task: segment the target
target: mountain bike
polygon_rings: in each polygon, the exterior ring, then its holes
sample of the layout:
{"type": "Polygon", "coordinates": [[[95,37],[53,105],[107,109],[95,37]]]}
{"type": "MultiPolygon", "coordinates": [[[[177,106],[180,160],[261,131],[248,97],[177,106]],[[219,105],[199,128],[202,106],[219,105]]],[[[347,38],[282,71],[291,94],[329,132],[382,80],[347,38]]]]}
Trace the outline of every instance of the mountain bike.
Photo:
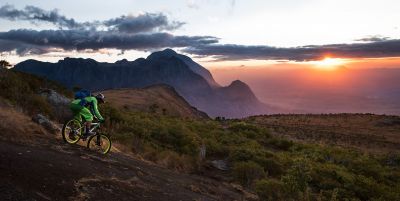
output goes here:
{"type": "Polygon", "coordinates": [[[90,132],[93,133],[88,136],[84,136],[82,133],[86,130],[84,123],[76,119],[73,119],[68,121],[63,125],[62,132],[62,136],[64,141],[69,144],[76,144],[81,138],[84,142],[87,138],[87,147],[88,149],[97,151],[103,154],[108,154],[111,149],[111,142],[110,138],[106,135],[99,132],[95,132],[95,130],[99,128],[101,124],[100,122],[95,122],[97,123],[91,122],[90,132]]]}

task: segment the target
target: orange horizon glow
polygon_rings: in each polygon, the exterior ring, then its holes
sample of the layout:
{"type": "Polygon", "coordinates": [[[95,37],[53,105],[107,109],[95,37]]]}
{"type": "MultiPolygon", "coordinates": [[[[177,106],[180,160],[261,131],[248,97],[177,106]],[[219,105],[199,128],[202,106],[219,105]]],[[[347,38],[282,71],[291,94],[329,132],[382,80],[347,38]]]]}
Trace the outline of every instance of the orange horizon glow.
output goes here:
{"type": "Polygon", "coordinates": [[[400,68],[400,57],[372,58],[340,58],[328,56],[320,60],[299,62],[295,61],[281,61],[259,60],[231,61],[220,61],[216,62],[208,61],[197,61],[202,65],[208,69],[212,71],[216,71],[234,69],[263,69],[267,68],[273,70],[307,69],[323,70],[327,70],[329,71],[346,68],[347,69],[360,69],[383,68],[400,68]]]}

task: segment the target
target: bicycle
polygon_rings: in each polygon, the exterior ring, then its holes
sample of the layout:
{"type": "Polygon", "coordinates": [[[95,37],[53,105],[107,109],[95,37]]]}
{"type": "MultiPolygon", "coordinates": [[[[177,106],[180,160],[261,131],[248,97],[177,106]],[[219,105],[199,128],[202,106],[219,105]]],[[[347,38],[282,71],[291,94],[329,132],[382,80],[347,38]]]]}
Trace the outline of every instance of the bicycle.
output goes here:
{"type": "Polygon", "coordinates": [[[89,140],[87,142],[87,148],[93,150],[97,150],[101,152],[103,154],[108,154],[111,149],[111,142],[110,138],[106,135],[98,132],[93,132],[100,127],[101,123],[99,122],[93,123],[92,121],[90,131],[92,134],[83,138],[82,132],[86,129],[83,122],[80,121],[76,119],[73,119],[68,121],[63,125],[62,132],[62,136],[64,141],[69,144],[75,144],[81,139],[85,140],[85,139],[89,140]]]}

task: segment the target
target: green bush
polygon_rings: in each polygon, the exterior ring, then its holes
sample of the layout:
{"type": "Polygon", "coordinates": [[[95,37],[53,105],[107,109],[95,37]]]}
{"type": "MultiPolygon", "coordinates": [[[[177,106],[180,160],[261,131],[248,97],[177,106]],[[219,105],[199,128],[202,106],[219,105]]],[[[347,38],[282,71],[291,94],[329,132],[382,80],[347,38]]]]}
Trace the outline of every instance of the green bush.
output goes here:
{"type": "Polygon", "coordinates": [[[267,141],[267,145],[268,144],[277,149],[287,151],[292,147],[294,143],[291,141],[286,139],[280,138],[272,138],[267,141]]]}
{"type": "Polygon", "coordinates": [[[243,122],[235,122],[237,123],[233,123],[228,129],[234,133],[237,133],[242,135],[246,137],[246,138],[255,139],[261,140],[262,139],[270,138],[271,136],[266,129],[252,124],[250,124],[243,122]]]}
{"type": "Polygon", "coordinates": [[[266,175],[263,168],[263,167],[254,162],[251,161],[247,162],[238,162],[234,164],[233,171],[233,175],[236,180],[244,186],[248,187],[252,186],[254,181],[262,178],[266,175]]]}
{"type": "Polygon", "coordinates": [[[19,106],[21,106],[27,112],[31,114],[41,113],[46,114],[51,117],[55,116],[54,115],[54,113],[52,107],[44,98],[39,95],[33,94],[27,94],[23,101],[21,101],[19,106]]]}
{"type": "Polygon", "coordinates": [[[309,162],[303,159],[298,159],[287,172],[281,179],[284,185],[286,191],[292,195],[296,196],[299,192],[304,193],[308,187],[308,185],[311,180],[310,172],[310,168],[308,163],[309,162]]]}
{"type": "Polygon", "coordinates": [[[273,201],[282,200],[284,192],[283,185],[280,181],[268,179],[261,179],[255,183],[255,191],[261,200],[266,201],[273,201]]]}
{"type": "Polygon", "coordinates": [[[280,177],[284,172],[284,168],[282,164],[275,158],[258,158],[260,159],[256,159],[256,162],[262,166],[267,174],[270,176],[275,177],[280,177]]]}

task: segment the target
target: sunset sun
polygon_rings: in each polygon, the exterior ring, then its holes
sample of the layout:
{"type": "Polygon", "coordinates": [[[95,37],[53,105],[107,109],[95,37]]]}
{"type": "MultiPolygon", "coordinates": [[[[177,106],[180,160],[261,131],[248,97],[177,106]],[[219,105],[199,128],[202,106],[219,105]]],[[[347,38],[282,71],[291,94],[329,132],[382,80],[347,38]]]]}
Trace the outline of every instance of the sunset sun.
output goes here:
{"type": "Polygon", "coordinates": [[[322,60],[318,61],[316,61],[314,66],[319,69],[332,70],[336,69],[341,66],[345,64],[345,62],[344,60],[339,58],[334,58],[326,57],[322,60]]]}

